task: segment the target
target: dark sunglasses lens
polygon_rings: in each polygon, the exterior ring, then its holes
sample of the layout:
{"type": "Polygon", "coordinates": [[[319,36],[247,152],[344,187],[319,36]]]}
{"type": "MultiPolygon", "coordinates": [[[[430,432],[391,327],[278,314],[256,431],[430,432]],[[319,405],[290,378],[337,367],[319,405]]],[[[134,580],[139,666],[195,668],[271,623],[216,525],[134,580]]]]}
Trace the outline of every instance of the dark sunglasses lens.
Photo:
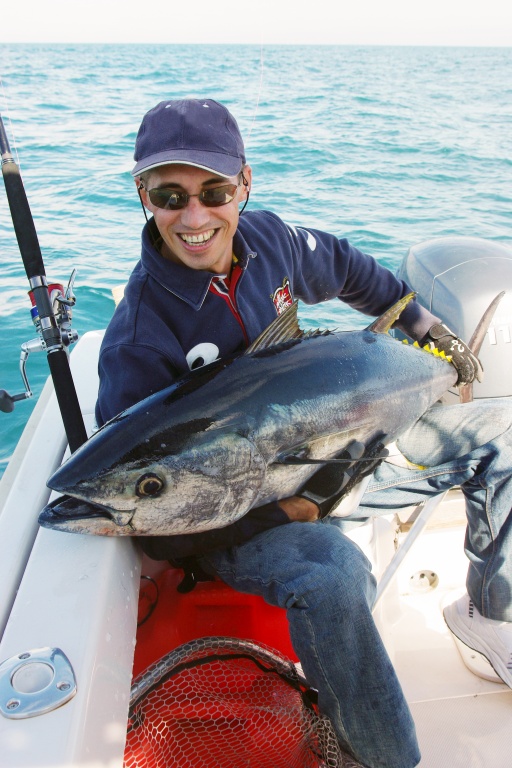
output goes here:
{"type": "MultiPolygon", "coordinates": [[[[149,198],[152,204],[159,208],[169,210],[178,210],[184,208],[187,204],[189,200],[189,195],[185,192],[163,188],[155,188],[147,191],[149,198]]],[[[220,207],[232,201],[236,193],[237,185],[230,184],[203,190],[198,196],[203,206],[212,207],[220,207]]]]}
{"type": "Polygon", "coordinates": [[[236,193],[237,185],[233,184],[230,184],[203,190],[199,196],[201,202],[208,207],[220,207],[232,201],[236,193]]]}
{"type": "Polygon", "coordinates": [[[161,209],[177,210],[185,207],[188,201],[188,195],[183,192],[161,188],[155,188],[147,192],[152,204],[161,209]]]}

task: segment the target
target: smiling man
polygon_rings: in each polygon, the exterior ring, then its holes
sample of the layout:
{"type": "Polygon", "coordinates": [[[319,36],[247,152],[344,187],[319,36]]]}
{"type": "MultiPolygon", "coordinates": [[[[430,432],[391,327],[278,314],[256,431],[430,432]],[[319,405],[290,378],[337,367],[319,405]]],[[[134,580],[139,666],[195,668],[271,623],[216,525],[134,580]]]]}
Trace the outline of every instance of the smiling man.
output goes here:
{"type": "Polygon", "coordinates": [[[237,228],[239,216],[239,203],[246,199],[250,190],[251,170],[247,164],[237,176],[225,178],[200,168],[177,164],[160,167],[146,172],[138,177],[140,194],[144,205],[153,215],[155,223],[162,239],[161,255],[165,258],[197,270],[207,270],[212,273],[228,275],[231,271],[233,256],[233,239],[237,228]]]}
{"type": "MultiPolygon", "coordinates": [[[[290,226],[266,209],[239,214],[248,201],[252,176],[237,123],[226,107],[210,99],[161,102],[144,117],[137,136],[133,174],[145,214],[152,213],[143,230],[141,255],[103,340],[99,363],[100,385],[96,414],[100,425],[124,409],[170,385],[186,372],[242,351],[297,298],[311,305],[336,297],[369,316],[379,316],[411,289],[368,255],[335,236],[315,229],[290,226]]],[[[142,549],[154,559],[181,561],[215,575],[240,591],[258,594],[287,610],[291,639],[309,683],[319,691],[319,708],[330,717],[341,745],[368,768],[413,768],[420,760],[413,722],[399,683],[371,615],[376,584],[365,556],[335,525],[326,524],[329,512],[342,495],[345,467],[333,474],[320,469],[295,497],[277,500],[255,509],[225,528],[195,534],[140,538],[142,549]]],[[[447,624],[465,643],[485,654],[505,682],[512,687],[512,608],[511,443],[512,407],[503,402],[482,402],[432,409],[399,440],[399,447],[419,468],[406,469],[383,461],[375,471],[360,506],[351,518],[359,520],[418,502],[457,484],[465,495],[469,525],[465,548],[470,559],[468,594],[445,610],[447,624]]],[[[481,375],[481,366],[461,339],[413,300],[396,323],[411,338],[451,353],[460,385],[481,375]]]]}

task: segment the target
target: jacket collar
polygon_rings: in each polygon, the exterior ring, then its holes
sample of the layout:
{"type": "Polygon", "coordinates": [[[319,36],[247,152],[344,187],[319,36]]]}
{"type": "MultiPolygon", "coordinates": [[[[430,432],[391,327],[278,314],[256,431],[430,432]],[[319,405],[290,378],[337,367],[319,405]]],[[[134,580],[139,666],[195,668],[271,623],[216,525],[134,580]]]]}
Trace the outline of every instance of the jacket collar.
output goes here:
{"type": "MultiPolygon", "coordinates": [[[[152,218],[143,228],[142,235],[142,247],[141,262],[144,270],[164,288],[188,304],[196,310],[200,309],[208,292],[211,282],[215,275],[207,271],[190,269],[179,263],[172,262],[163,258],[153,243],[159,235],[153,220],[152,218]]],[[[249,248],[238,228],[234,236],[233,247],[234,253],[242,270],[245,271],[249,262],[249,258],[256,256],[249,248]]]]}

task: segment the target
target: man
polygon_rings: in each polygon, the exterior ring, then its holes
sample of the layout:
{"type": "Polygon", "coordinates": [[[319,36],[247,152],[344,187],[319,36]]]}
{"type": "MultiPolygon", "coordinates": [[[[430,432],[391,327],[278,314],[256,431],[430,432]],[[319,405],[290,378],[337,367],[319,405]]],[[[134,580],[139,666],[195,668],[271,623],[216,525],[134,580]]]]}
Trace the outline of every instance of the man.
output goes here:
{"type": "MultiPolygon", "coordinates": [[[[240,218],[239,205],[247,203],[252,177],[236,121],[224,107],[211,99],[161,102],[145,116],[136,139],[134,177],[143,207],[153,215],[142,231],[142,258],[135,268],[102,344],[97,420],[101,424],[125,408],[167,386],[186,371],[246,348],[296,297],[311,304],[337,297],[368,315],[377,316],[410,290],[377,262],[343,240],[316,230],[290,227],[269,211],[247,212],[240,218]]],[[[144,551],[156,559],[196,558],[202,569],[215,574],[240,591],[260,594],[269,602],[287,609],[292,641],[309,683],[319,691],[319,707],[330,717],[342,746],[368,768],[413,768],[420,758],[412,720],[399,684],[370,614],[376,586],[365,556],[335,526],[318,523],[340,496],[338,488],[326,482],[323,498],[308,482],[297,496],[261,506],[225,529],[196,534],[140,539],[144,551]]],[[[466,549],[469,558],[468,595],[447,609],[446,620],[457,636],[488,657],[501,678],[512,687],[512,624],[510,538],[512,408],[503,403],[483,402],[432,409],[398,441],[408,460],[425,468],[407,469],[385,462],[377,468],[354,519],[362,519],[408,505],[456,484],[465,493],[468,518],[466,549]]],[[[411,302],[396,325],[415,340],[433,344],[449,353],[459,374],[458,383],[470,382],[482,372],[478,361],[460,339],[417,303],[411,302]]]]}

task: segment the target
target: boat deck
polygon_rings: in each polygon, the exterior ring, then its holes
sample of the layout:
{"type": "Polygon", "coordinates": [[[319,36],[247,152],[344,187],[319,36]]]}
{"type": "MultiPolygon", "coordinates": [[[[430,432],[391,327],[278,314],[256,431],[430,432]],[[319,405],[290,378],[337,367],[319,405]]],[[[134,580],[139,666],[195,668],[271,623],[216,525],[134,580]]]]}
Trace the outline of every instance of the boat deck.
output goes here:
{"type": "Polygon", "coordinates": [[[508,736],[512,714],[512,691],[498,680],[487,660],[455,639],[444,622],[441,608],[464,593],[467,562],[463,549],[465,527],[464,504],[460,491],[452,491],[436,510],[427,528],[414,544],[376,610],[375,617],[410,705],[417,729],[422,755],[420,768],[509,768],[512,763],[512,747],[508,736]]]}

